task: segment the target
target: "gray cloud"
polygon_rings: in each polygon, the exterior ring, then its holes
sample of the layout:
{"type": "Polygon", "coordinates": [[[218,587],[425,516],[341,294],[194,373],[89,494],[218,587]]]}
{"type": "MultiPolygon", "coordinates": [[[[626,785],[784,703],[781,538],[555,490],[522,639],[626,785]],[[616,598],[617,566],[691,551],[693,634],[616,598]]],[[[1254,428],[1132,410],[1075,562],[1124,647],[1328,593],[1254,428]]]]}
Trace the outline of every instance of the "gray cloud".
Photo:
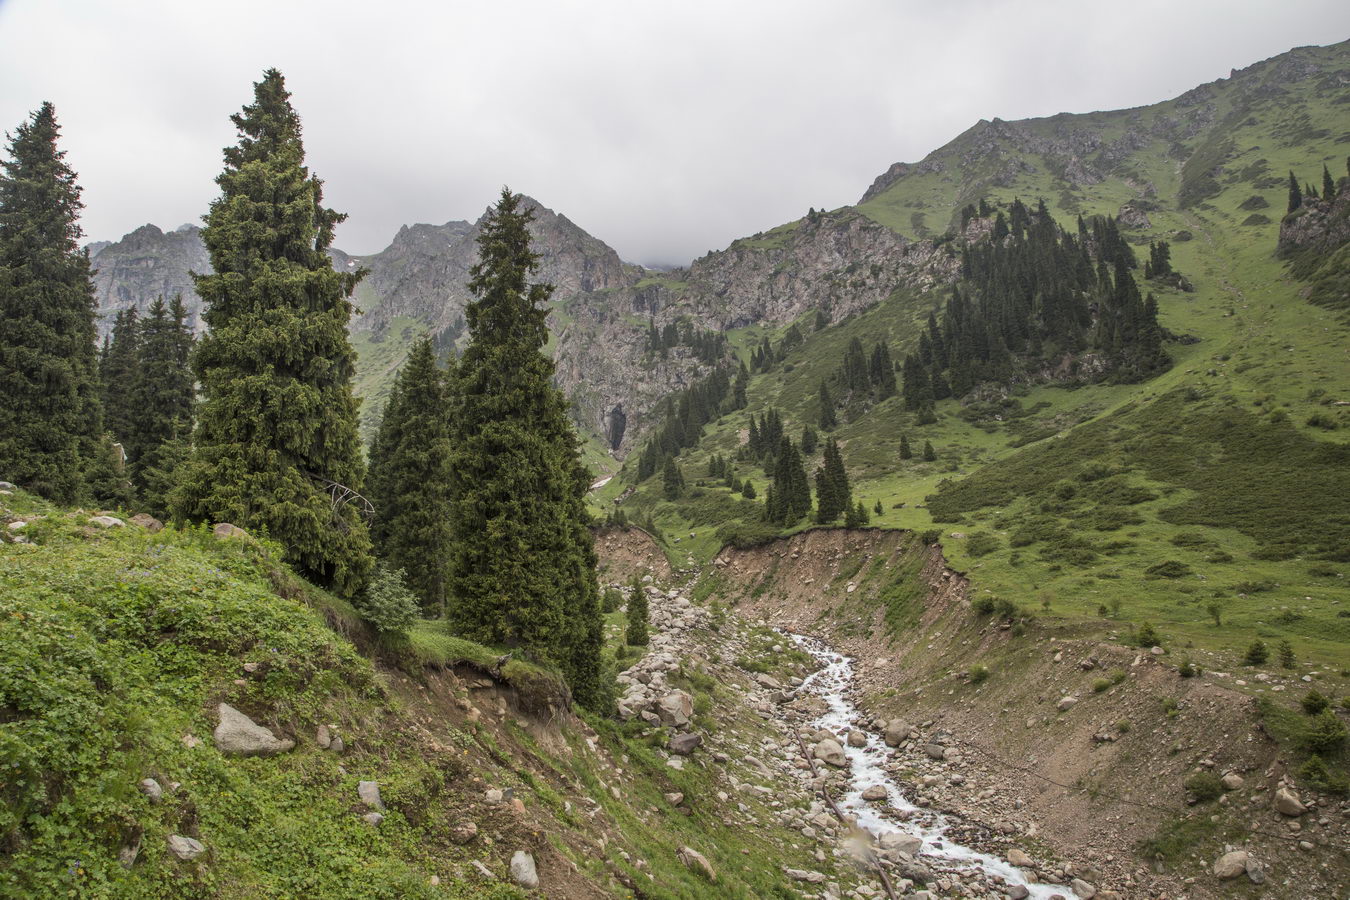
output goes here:
{"type": "Polygon", "coordinates": [[[1335,42],[1350,35],[1350,8],[1340,1],[1137,0],[1127,3],[872,0],[654,3],[634,0],[377,3],[242,0],[183,3],[179,0],[0,0],[0,127],[11,129],[44,99],[56,103],[70,159],[86,190],[85,230],[92,239],[113,239],[149,220],[165,227],[198,220],[214,195],[221,148],[234,140],[228,116],[250,98],[251,84],[268,65],[282,69],[304,121],[310,165],[326,181],[329,204],[351,214],[336,243],[351,253],[378,251],[402,223],[476,217],[504,182],[558,210],[635,262],[680,262],[803,214],[809,206],[831,208],[852,202],[894,160],[917,160],[982,118],[1015,118],[1146,105],[1298,45],[1335,42]]]}

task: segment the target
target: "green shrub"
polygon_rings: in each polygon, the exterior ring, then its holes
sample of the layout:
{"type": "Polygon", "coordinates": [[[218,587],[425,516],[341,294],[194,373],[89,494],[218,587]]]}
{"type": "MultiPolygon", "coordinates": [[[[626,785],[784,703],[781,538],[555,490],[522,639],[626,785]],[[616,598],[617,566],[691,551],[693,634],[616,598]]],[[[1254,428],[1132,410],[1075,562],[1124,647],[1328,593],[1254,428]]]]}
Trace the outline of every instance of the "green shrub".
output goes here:
{"type": "Polygon", "coordinates": [[[1225,792],[1220,778],[1212,772],[1205,771],[1193,775],[1184,782],[1184,788],[1199,802],[1209,802],[1217,799],[1225,792]]]}
{"type": "Polygon", "coordinates": [[[972,605],[976,612],[985,615],[992,614],[996,608],[997,600],[993,595],[983,594],[972,600],[972,605]]]}
{"type": "Polygon", "coordinates": [[[1309,752],[1322,755],[1330,754],[1338,751],[1345,745],[1347,737],[1346,729],[1332,709],[1323,709],[1313,720],[1303,740],[1304,746],[1309,752]]]}
{"type": "Polygon", "coordinates": [[[1162,642],[1150,622],[1145,621],[1138,630],[1136,637],[1136,642],[1139,647],[1147,649],[1158,645],[1162,642]]]}
{"type": "Polygon", "coordinates": [[[1112,682],[1106,678],[1096,678],[1092,684],[1092,689],[1094,693],[1100,693],[1105,691],[1112,686],[1112,682]]]}
{"type": "Polygon", "coordinates": [[[982,664],[978,664],[970,670],[969,678],[971,683],[977,685],[981,684],[988,680],[990,673],[988,667],[982,664]]]}
{"type": "Polygon", "coordinates": [[[1192,663],[1192,661],[1187,657],[1178,668],[1178,674],[1183,678],[1189,678],[1194,677],[1200,674],[1200,669],[1192,663]]]}
{"type": "Polygon", "coordinates": [[[361,618],[382,634],[393,635],[406,633],[419,616],[420,610],[416,598],[405,584],[405,572],[401,569],[392,570],[380,565],[365,594],[354,604],[361,618]]]}
{"type": "Polygon", "coordinates": [[[929,529],[920,533],[920,541],[924,544],[929,546],[940,543],[941,535],[941,531],[937,529],[929,529]]]}
{"type": "Polygon", "coordinates": [[[1001,541],[995,536],[986,532],[975,532],[969,536],[966,546],[967,550],[972,556],[981,557],[998,550],[1001,546],[1001,541]]]}
{"type": "Polygon", "coordinates": [[[1299,769],[1296,774],[1299,781],[1312,790],[1343,796],[1350,792],[1350,781],[1344,776],[1328,768],[1319,755],[1313,754],[1299,769]]]}
{"type": "Polygon", "coordinates": [[[1278,650],[1281,666],[1286,669],[1295,669],[1296,659],[1291,643],[1287,640],[1282,640],[1278,650]]]}
{"type": "Polygon", "coordinates": [[[617,611],[622,602],[622,593],[616,588],[613,586],[606,588],[602,596],[602,611],[607,614],[617,611]]]}
{"type": "Polygon", "coordinates": [[[1315,689],[1311,689],[1301,700],[1301,705],[1305,713],[1310,716],[1316,716],[1328,708],[1330,704],[1328,698],[1315,689]]]}
{"type": "Polygon", "coordinates": [[[1145,568],[1145,574],[1151,577],[1178,578],[1190,575],[1192,571],[1190,565],[1174,560],[1168,560],[1145,568]]]}
{"type": "Polygon", "coordinates": [[[1267,662],[1268,658],[1268,649],[1264,642],[1257,638],[1248,648],[1244,656],[1244,665],[1253,666],[1261,665],[1267,662]]]}

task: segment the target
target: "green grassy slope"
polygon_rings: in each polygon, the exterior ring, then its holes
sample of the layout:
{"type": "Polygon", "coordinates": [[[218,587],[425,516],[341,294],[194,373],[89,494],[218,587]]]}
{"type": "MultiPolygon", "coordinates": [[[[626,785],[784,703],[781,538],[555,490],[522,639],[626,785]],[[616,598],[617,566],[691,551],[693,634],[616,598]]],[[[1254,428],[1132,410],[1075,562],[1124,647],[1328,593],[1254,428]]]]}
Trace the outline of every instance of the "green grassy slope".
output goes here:
{"type": "MultiPolygon", "coordinates": [[[[436,622],[419,622],[406,641],[374,640],[346,603],[306,583],[277,563],[276,547],[250,538],[218,540],[207,530],[96,528],[85,511],[56,509],[21,492],[0,498],[0,856],[0,897],[181,898],[503,898],[527,896],[508,882],[507,861],[518,848],[534,854],[548,896],[633,896],[630,884],[652,899],[798,897],[782,887],[781,865],[815,866],[811,844],[777,820],[773,796],[746,796],[747,812],[729,814],[709,798],[727,786],[721,768],[702,764],[677,771],[665,763],[663,730],[584,714],[582,719],[557,714],[563,696],[557,675],[517,659],[495,666],[503,651],[457,639],[436,622]],[[293,751],[269,758],[229,758],[216,750],[212,735],[218,702],[226,702],[297,743],[293,751]],[[378,826],[363,822],[358,781],[378,780],[386,809],[378,826]],[[720,876],[715,886],[681,863],[676,851],[685,844],[703,850],[720,876]],[[166,838],[173,833],[199,839],[207,851],[186,863],[169,854],[166,838]],[[317,725],[327,724],[347,744],[341,754],[318,748],[317,725]],[[159,781],[164,797],[156,803],[137,788],[145,777],[159,781]],[[483,792],[492,787],[510,791],[511,803],[486,803],[483,792]],[[693,807],[674,814],[665,795],[678,790],[693,807]],[[455,832],[466,821],[478,825],[477,837],[466,841],[455,832]],[[750,814],[763,823],[752,835],[743,825],[750,814]],[[134,862],[124,866],[118,854],[133,850],[134,862]]],[[[692,691],[700,730],[759,734],[768,727],[751,709],[726,702],[717,680],[694,666],[672,674],[672,683],[692,691]]],[[[610,616],[609,643],[620,643],[621,613],[610,616]]]]}
{"type": "MultiPolygon", "coordinates": [[[[942,171],[910,172],[859,209],[879,222],[913,236],[912,214],[924,211],[927,229],[941,231],[964,204],[986,195],[996,204],[1042,197],[1066,226],[1079,211],[1113,213],[1148,181],[1157,189],[1148,199],[1150,226],[1126,232],[1144,257],[1148,240],[1171,240],[1173,262],[1196,286],[1189,294],[1152,284],[1164,327],[1195,342],[1168,344],[1174,367],[1143,385],[1016,385],[995,403],[939,403],[937,424],[918,426],[897,398],[844,413],[837,431],[857,497],[884,508],[871,524],[924,530],[942,525],[946,553],[977,587],[1047,614],[1097,622],[1121,635],[1148,619],[1174,643],[1215,650],[1232,663],[1251,639],[1291,640],[1300,659],[1342,668],[1350,635],[1347,539],[1350,409],[1337,404],[1350,401],[1350,329],[1337,312],[1310,304],[1275,253],[1288,169],[1319,185],[1322,164],[1343,172],[1350,133],[1350,96],[1326,77],[1290,82],[1278,59],[1178,100],[1143,109],[1012,123],[1047,141],[1069,129],[1096,130],[1104,147],[1131,131],[1147,136],[1153,124],[1211,104],[1208,124],[1185,142],[1151,138],[1114,162],[1090,161],[1111,173],[1100,183],[1076,188],[1042,156],[1004,143],[1000,152],[979,156],[980,127],[931,155],[942,171]],[[1153,577],[1144,570],[1172,559],[1188,567],[1182,578],[1153,577]],[[1263,197],[1270,224],[1245,225],[1254,195],[1263,197]],[[925,440],[932,441],[939,459],[926,464],[917,455],[925,440]],[[992,182],[994,165],[1018,173],[1006,184],[992,182]],[[897,456],[901,433],[916,450],[912,461],[897,456]],[[1094,464],[1110,467],[1105,479],[1079,479],[1094,464]],[[1209,605],[1218,604],[1221,626],[1214,625],[1209,605]]],[[[897,361],[916,345],[918,325],[943,297],[898,289],[888,300],[850,320],[812,335],[771,372],[753,377],[747,409],[710,424],[700,445],[680,458],[692,496],[673,504],[661,500],[659,478],[640,485],[624,507],[629,517],[652,515],[675,561],[708,559],[731,532],[768,533],[747,503],[720,487],[698,485],[712,454],[733,455],[751,412],[780,408],[792,437],[818,418],[816,385],[839,367],[848,340],[888,338],[897,361]],[[744,523],[718,533],[725,519],[744,523]]],[[[1350,72],[1350,44],[1296,51],[1287,60],[1311,59],[1350,72]]],[[[751,476],[762,500],[769,480],[743,462],[736,476],[751,476]]],[[[613,500],[625,486],[616,478],[602,499],[613,500]]]]}

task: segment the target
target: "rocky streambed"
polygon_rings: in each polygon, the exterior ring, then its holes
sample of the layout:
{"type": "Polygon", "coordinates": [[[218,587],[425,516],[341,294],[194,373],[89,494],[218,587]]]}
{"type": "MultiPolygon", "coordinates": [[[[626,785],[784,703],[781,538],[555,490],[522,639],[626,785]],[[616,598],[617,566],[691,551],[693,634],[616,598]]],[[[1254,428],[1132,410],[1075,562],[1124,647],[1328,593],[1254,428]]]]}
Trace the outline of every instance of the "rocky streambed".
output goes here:
{"type": "MultiPolygon", "coordinates": [[[[852,701],[855,686],[852,660],[816,638],[792,633],[791,640],[816,660],[820,668],[802,681],[797,693],[823,701],[814,707],[804,745],[814,757],[842,774],[834,783],[836,808],[875,838],[881,855],[902,863],[905,855],[963,885],[1001,888],[1004,895],[1015,900],[1086,900],[1098,895],[1096,887],[1076,878],[1066,884],[1037,883],[1012,861],[963,845],[951,836],[965,829],[965,824],[912,802],[893,773],[900,755],[898,746],[917,736],[917,731],[904,723],[876,723],[861,714],[852,701]]],[[[927,755],[952,760],[962,752],[958,748],[929,745],[927,755]]],[[[1033,860],[1016,850],[1014,861],[1030,869],[1033,860]]],[[[960,774],[949,777],[960,784],[960,774]]]]}

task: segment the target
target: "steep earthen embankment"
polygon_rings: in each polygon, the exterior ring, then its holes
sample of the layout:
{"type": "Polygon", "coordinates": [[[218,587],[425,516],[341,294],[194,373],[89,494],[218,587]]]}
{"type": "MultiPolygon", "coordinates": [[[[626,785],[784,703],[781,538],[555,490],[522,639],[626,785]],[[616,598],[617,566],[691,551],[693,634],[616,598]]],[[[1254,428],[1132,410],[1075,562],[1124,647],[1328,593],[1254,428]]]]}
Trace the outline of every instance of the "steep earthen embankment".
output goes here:
{"type": "Polygon", "coordinates": [[[725,549],[705,577],[714,581],[709,596],[750,620],[820,636],[857,659],[858,706],[882,722],[902,720],[923,734],[901,749],[899,766],[910,766],[916,791],[937,808],[949,808],[1023,844],[1038,844],[1078,864],[1080,875],[1118,887],[1123,896],[1152,896],[1170,886],[1193,897],[1228,896],[1233,884],[1217,880],[1208,869],[1225,842],[1247,849],[1266,869],[1265,897],[1305,897],[1313,886],[1332,897],[1345,872],[1346,810],[1328,797],[1313,814],[1290,818],[1274,810],[1274,794],[1290,777],[1279,746],[1263,732],[1252,698],[1232,686],[1237,678],[1223,672],[1180,678],[1181,649],[1147,651],[1100,639],[1102,628],[1064,622],[1050,611],[982,612],[975,608],[968,579],[947,567],[939,551],[902,532],[815,530],[750,550],[725,549]],[[1144,842],[1176,826],[1201,837],[1162,866],[1142,855],[1144,842]],[[1218,802],[1193,805],[1183,783],[1201,771],[1228,777],[1231,787],[1218,802]],[[947,760],[933,760],[929,748],[955,747],[947,760]]]}

